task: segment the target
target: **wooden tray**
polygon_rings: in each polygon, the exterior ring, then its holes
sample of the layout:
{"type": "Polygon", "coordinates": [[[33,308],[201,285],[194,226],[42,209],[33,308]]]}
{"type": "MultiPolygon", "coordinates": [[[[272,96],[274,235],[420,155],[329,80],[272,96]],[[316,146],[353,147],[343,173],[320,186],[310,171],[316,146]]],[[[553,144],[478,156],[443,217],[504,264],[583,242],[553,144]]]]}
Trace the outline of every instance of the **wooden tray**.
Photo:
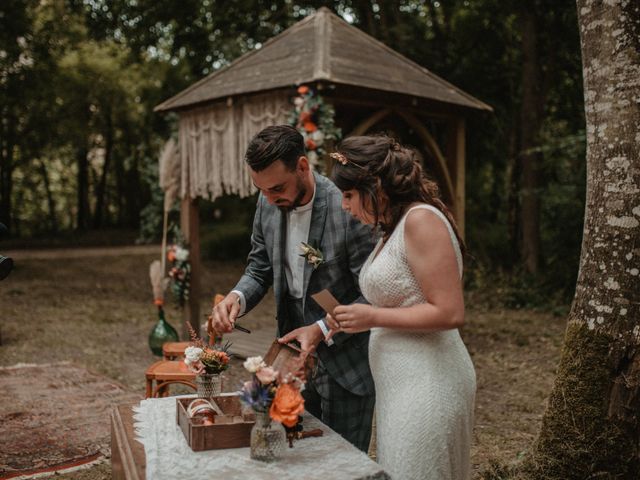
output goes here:
{"type": "MultiPolygon", "coordinates": [[[[177,421],[190,447],[195,451],[246,447],[250,445],[250,431],[255,422],[255,413],[243,411],[239,395],[225,395],[207,399],[215,401],[222,411],[224,415],[216,415],[214,425],[202,425],[194,423],[187,413],[187,408],[194,398],[177,398],[177,421]]],[[[279,344],[276,339],[271,345],[264,358],[265,363],[279,371],[290,359],[299,357],[301,351],[293,344],[279,344]]]]}
{"type": "Polygon", "coordinates": [[[214,396],[210,401],[215,401],[222,411],[224,415],[216,415],[214,425],[198,425],[188,416],[187,409],[194,398],[177,398],[177,421],[189,445],[193,451],[248,447],[250,443],[250,431],[255,422],[255,413],[243,412],[239,395],[214,396]]]}

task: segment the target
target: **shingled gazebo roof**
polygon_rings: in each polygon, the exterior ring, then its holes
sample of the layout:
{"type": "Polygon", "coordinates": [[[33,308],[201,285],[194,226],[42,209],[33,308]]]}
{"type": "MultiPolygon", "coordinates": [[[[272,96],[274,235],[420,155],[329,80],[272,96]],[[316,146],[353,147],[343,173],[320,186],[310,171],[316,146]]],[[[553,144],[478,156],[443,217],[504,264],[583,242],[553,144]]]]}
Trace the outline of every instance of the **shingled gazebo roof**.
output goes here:
{"type": "Polygon", "coordinates": [[[231,96],[253,93],[307,83],[321,81],[412,96],[473,109],[492,110],[489,106],[461,90],[348,23],[333,13],[327,7],[322,7],[314,14],[307,17],[267,42],[261,48],[248,53],[157,106],[156,111],[178,110],[231,96]]]}

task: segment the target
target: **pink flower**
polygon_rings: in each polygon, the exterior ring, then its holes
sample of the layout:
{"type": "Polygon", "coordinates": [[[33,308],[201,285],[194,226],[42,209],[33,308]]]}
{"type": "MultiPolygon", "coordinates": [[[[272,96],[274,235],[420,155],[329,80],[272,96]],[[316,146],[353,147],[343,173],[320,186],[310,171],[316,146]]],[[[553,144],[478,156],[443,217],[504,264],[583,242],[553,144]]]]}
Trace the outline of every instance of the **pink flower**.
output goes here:
{"type": "Polygon", "coordinates": [[[277,376],[277,372],[271,367],[264,367],[256,372],[256,376],[260,382],[264,385],[266,385],[275,381],[277,376]]]}

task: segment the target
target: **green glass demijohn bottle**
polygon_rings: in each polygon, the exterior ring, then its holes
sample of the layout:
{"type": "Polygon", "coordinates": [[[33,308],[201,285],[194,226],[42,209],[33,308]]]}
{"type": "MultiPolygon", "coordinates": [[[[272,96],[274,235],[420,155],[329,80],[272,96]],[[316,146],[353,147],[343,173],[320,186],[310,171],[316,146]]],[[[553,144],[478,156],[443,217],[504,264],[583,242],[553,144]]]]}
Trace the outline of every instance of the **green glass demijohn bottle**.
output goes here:
{"type": "Polygon", "coordinates": [[[166,320],[162,306],[158,306],[158,314],[159,318],[157,322],[150,332],[148,340],[149,346],[153,354],[157,356],[162,356],[163,354],[162,347],[165,342],[176,342],[180,340],[177,332],[166,320]]]}

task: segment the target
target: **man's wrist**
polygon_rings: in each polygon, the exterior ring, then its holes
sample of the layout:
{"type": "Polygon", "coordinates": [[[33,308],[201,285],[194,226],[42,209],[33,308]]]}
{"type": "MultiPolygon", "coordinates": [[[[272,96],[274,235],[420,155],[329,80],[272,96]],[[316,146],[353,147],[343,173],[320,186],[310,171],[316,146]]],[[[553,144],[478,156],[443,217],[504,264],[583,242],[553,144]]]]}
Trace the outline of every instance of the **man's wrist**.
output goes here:
{"type": "Polygon", "coordinates": [[[238,316],[243,316],[246,310],[246,300],[244,295],[241,291],[237,290],[233,290],[229,293],[231,294],[235,294],[237,299],[237,301],[240,307],[240,309],[238,313],[238,316]]]}
{"type": "Polygon", "coordinates": [[[325,321],[321,319],[316,322],[316,323],[319,327],[323,335],[325,342],[330,346],[334,344],[333,340],[332,339],[326,340],[329,335],[329,330],[324,322],[325,321]]]}

